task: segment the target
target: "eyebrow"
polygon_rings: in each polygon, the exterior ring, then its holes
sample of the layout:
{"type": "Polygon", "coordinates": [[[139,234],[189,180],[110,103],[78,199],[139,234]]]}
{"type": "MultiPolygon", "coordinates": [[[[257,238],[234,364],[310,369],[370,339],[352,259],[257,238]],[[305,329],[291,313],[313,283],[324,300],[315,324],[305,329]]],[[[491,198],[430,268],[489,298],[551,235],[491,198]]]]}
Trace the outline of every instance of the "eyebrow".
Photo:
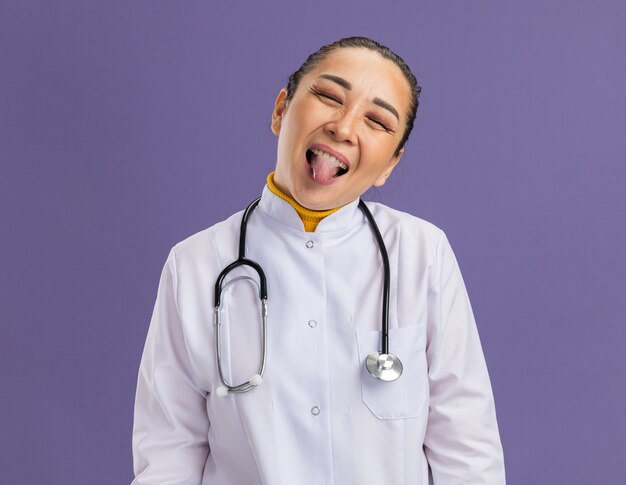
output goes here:
{"type": "Polygon", "coordinates": [[[374,98],[373,103],[391,112],[396,118],[399,122],[399,115],[397,111],[392,105],[385,101],[379,98],[374,98]]]}
{"type": "Polygon", "coordinates": [[[334,82],[348,90],[352,90],[352,84],[346,80],[340,77],[334,75],[328,74],[322,74],[318,77],[322,78],[327,79],[334,82]]]}
{"type": "MultiPolygon", "coordinates": [[[[346,80],[338,76],[330,74],[322,74],[318,77],[329,80],[333,82],[348,90],[352,90],[352,84],[346,80]]],[[[387,110],[393,114],[399,122],[399,115],[397,110],[389,103],[379,98],[374,98],[373,103],[387,110]]]]}

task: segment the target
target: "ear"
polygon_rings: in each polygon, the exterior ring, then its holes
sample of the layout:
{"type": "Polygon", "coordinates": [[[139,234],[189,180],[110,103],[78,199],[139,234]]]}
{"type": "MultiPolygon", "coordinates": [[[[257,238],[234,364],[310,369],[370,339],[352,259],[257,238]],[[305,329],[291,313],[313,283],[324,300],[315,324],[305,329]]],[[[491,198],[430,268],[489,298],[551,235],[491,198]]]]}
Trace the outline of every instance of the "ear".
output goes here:
{"type": "Polygon", "coordinates": [[[280,132],[282,121],[283,116],[285,112],[287,105],[287,89],[283,87],[278,94],[272,114],[272,118],[271,127],[273,133],[278,136],[280,132]]]}
{"type": "Polygon", "coordinates": [[[394,155],[383,172],[376,180],[372,186],[378,187],[383,186],[387,179],[391,174],[393,170],[400,160],[404,152],[404,147],[399,150],[397,155],[394,155]]]}

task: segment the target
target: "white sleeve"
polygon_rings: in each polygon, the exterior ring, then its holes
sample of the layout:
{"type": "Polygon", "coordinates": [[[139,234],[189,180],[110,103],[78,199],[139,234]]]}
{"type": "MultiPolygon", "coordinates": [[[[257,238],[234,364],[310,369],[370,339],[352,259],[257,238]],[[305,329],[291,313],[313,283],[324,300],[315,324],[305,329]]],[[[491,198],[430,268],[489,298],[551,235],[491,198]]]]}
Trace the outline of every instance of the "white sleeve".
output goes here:
{"type": "Polygon", "coordinates": [[[434,485],[505,485],[503,453],[497,423],[493,396],[489,377],[468,295],[454,254],[443,231],[437,247],[437,281],[429,297],[429,320],[427,356],[430,393],[430,404],[424,448],[431,469],[434,485]]]}
{"type": "Polygon", "coordinates": [[[206,408],[206,394],[195,386],[176,298],[176,270],[174,249],[169,255],[162,272],[155,304],[139,370],[135,404],[132,444],[133,448],[133,465],[135,478],[131,485],[200,485],[203,471],[209,451],[208,442],[209,423],[206,408]]]}

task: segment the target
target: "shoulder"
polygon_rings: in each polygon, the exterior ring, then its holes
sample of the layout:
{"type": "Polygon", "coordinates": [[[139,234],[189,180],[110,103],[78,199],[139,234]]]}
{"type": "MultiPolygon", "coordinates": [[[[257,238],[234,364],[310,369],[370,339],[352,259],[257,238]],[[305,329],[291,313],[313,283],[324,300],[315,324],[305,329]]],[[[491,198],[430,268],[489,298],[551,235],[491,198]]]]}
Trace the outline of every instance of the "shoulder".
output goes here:
{"type": "Polygon", "coordinates": [[[376,202],[366,202],[367,205],[379,226],[381,231],[396,232],[407,242],[412,243],[422,243],[434,249],[446,235],[441,228],[429,221],[406,212],[401,211],[376,202]]]}
{"type": "Polygon", "coordinates": [[[397,245],[399,252],[405,258],[417,258],[422,261],[427,261],[427,265],[437,268],[437,274],[445,267],[458,268],[456,258],[445,232],[438,226],[426,220],[408,213],[394,209],[379,203],[367,203],[385,239],[393,242],[397,245]]]}
{"type": "Polygon", "coordinates": [[[238,237],[242,211],[240,211],[225,219],[180,241],[172,247],[169,257],[178,268],[192,267],[202,263],[210,262],[212,267],[221,266],[221,260],[227,258],[232,259],[237,249],[235,243],[238,237]],[[223,255],[223,248],[232,248],[233,255],[223,255]],[[217,248],[220,248],[219,253],[217,248]]]}

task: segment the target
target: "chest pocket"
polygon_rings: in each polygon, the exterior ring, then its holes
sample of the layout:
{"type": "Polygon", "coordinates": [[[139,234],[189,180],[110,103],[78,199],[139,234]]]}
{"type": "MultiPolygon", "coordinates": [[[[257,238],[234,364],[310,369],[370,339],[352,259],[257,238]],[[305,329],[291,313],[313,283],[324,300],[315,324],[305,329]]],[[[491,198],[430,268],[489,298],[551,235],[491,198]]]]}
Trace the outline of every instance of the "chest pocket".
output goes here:
{"type": "Polygon", "coordinates": [[[369,331],[357,332],[358,351],[361,371],[361,387],[362,401],[378,419],[396,419],[417,418],[428,412],[427,404],[429,395],[426,354],[425,352],[426,330],[424,325],[403,327],[389,330],[389,351],[401,360],[403,367],[403,373],[396,381],[385,382],[375,378],[367,371],[364,364],[368,354],[373,351],[380,350],[382,331],[369,331]]]}

